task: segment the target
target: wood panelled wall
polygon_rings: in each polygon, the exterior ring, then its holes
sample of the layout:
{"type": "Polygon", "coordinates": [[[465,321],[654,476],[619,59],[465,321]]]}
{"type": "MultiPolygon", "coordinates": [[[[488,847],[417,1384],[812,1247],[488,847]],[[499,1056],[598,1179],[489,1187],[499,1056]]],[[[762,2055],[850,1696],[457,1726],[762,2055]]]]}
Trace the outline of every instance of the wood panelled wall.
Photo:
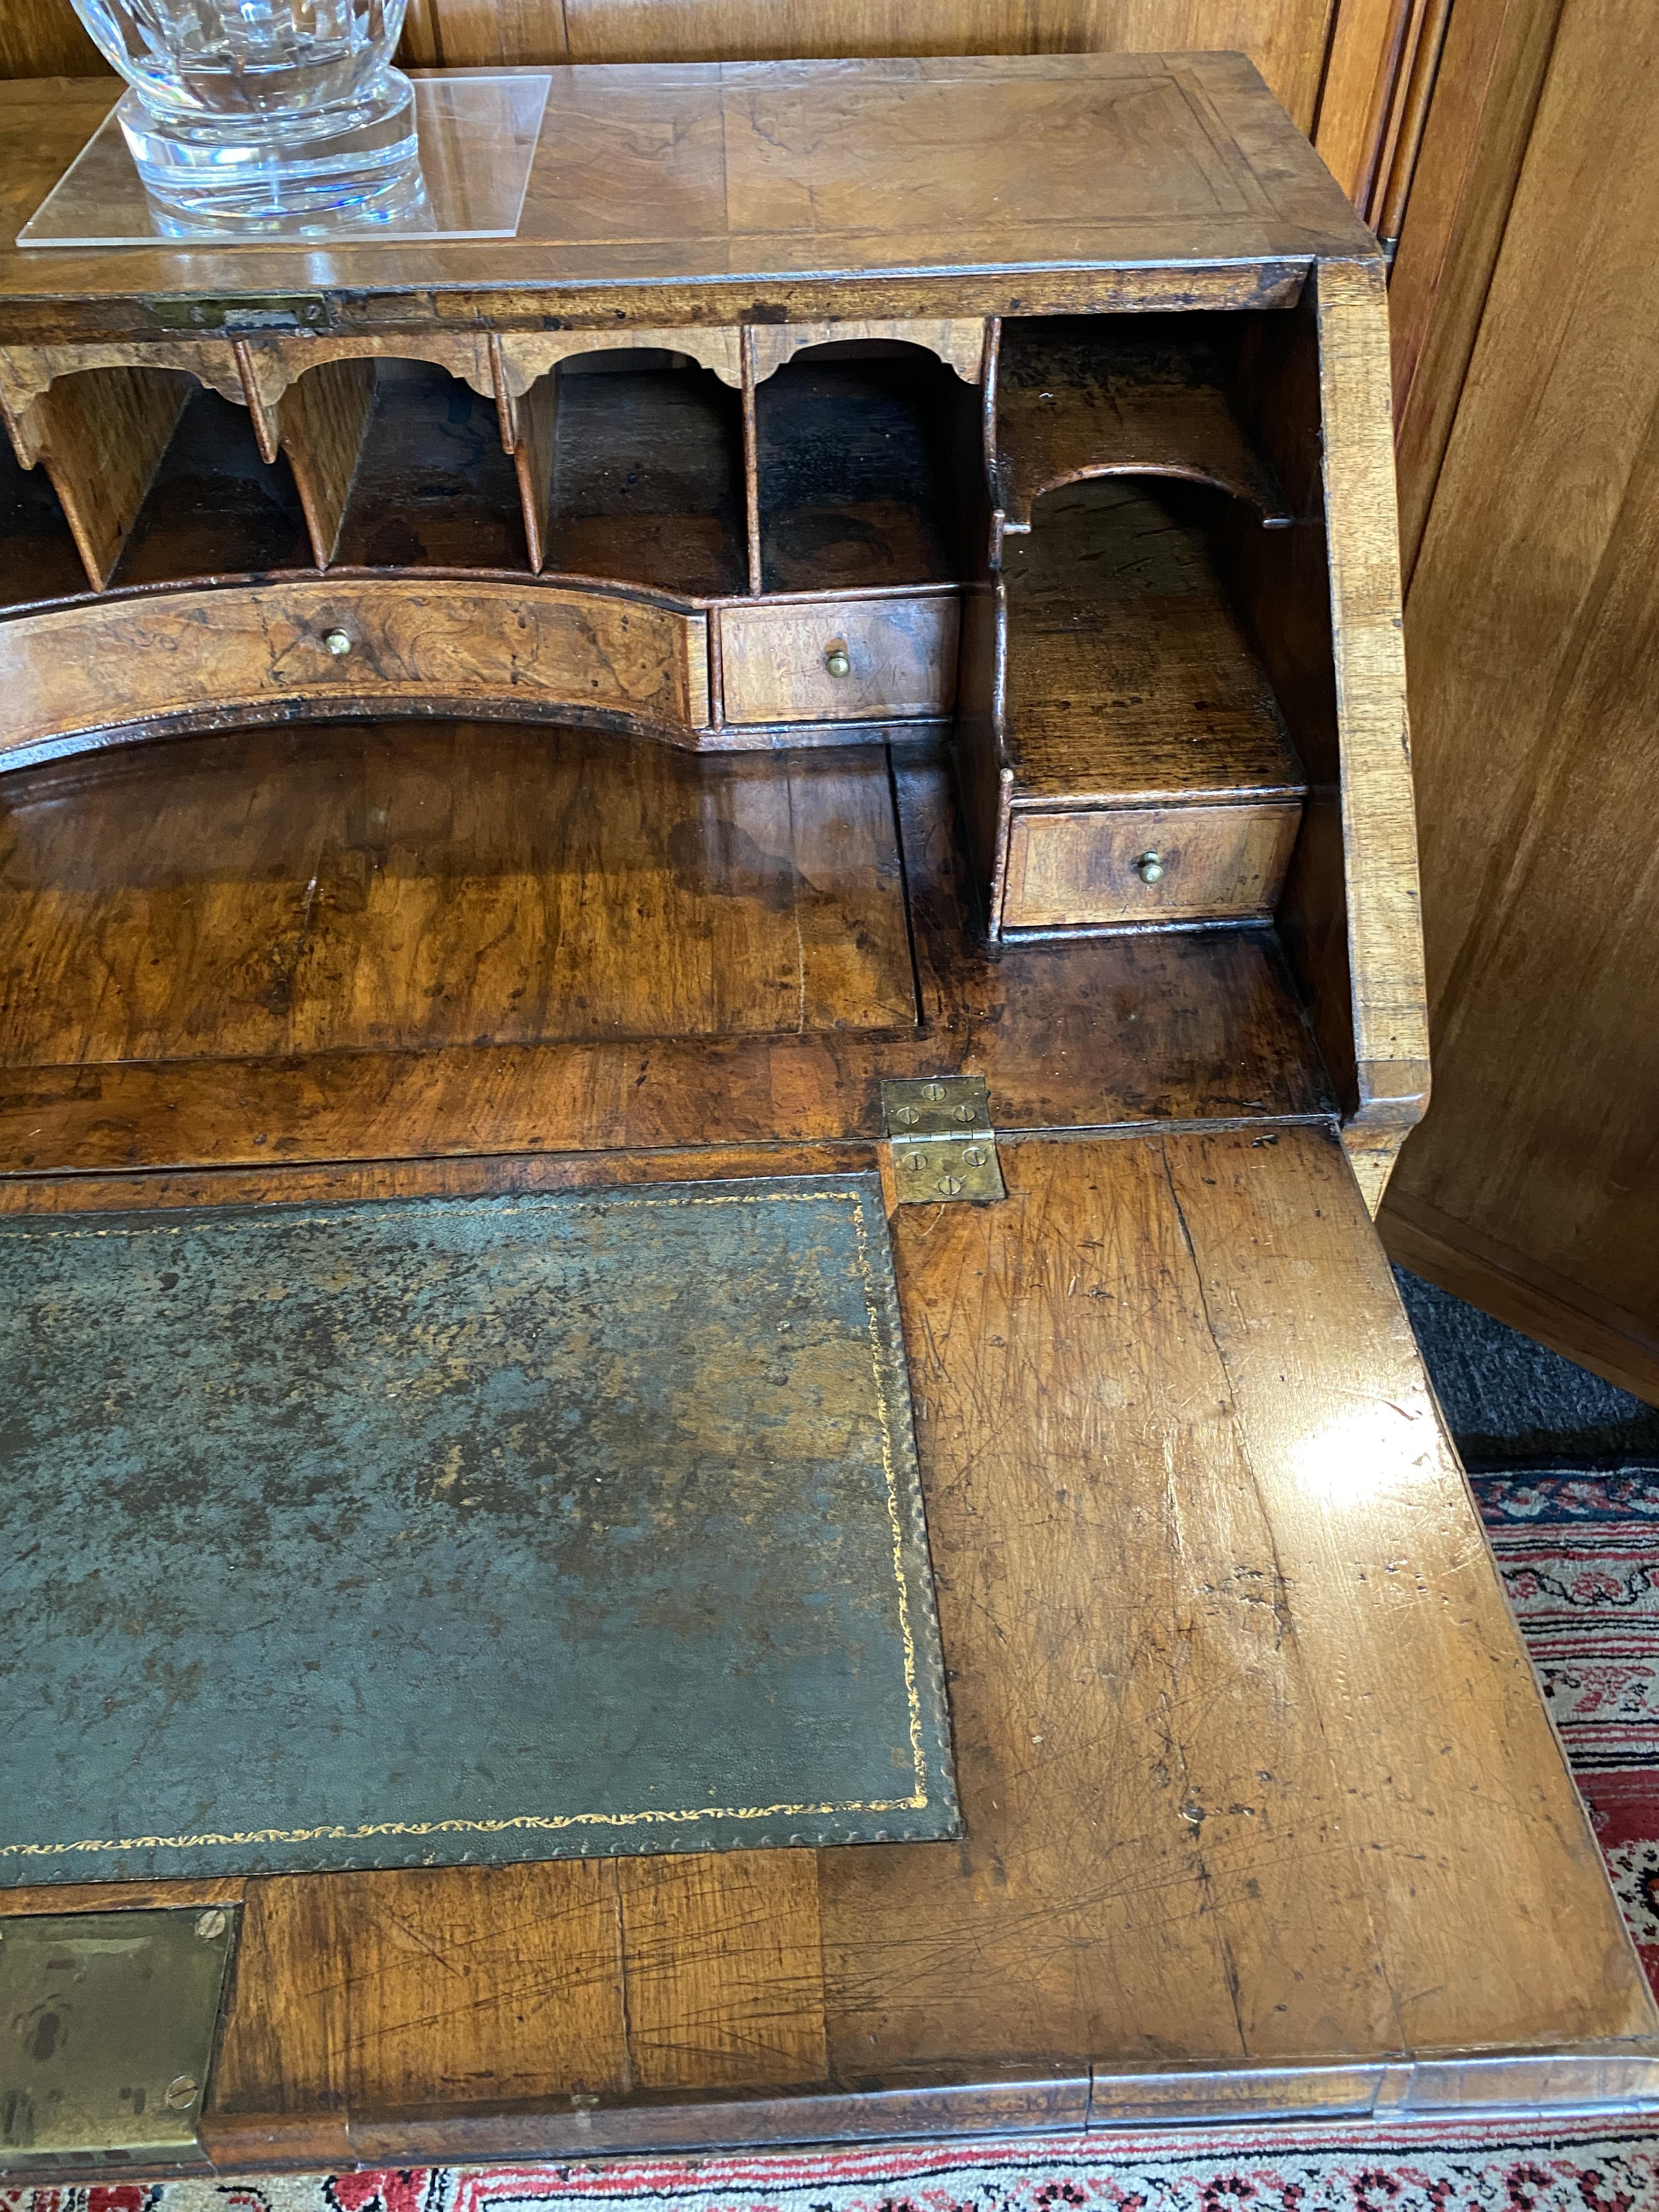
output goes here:
{"type": "Polygon", "coordinates": [[[1407,614],[1436,1103],[1403,1153],[1384,1209],[1383,1231],[1396,1258],[1659,1402],[1659,10],[1651,0],[1456,0],[1394,279],[1407,614]]]}
{"type": "MultiPolygon", "coordinates": [[[[411,65],[464,66],[880,54],[1236,49],[1249,53],[1284,105],[1310,134],[1364,212],[1369,212],[1414,144],[1412,123],[1447,0],[410,0],[402,58],[411,65]]],[[[0,77],[91,74],[104,67],[66,0],[0,0],[0,77]]]]}

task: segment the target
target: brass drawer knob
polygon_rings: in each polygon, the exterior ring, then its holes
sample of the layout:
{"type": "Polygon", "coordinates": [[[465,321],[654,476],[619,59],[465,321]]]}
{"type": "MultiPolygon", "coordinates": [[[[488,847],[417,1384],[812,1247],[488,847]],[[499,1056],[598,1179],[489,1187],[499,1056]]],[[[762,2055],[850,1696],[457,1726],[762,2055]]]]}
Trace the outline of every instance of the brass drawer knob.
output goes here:
{"type": "Polygon", "coordinates": [[[1164,862],[1161,854],[1156,851],[1150,850],[1142,854],[1135,862],[1135,872],[1143,882],[1149,884],[1156,884],[1162,878],[1165,872],[1164,862]]]}
{"type": "Polygon", "coordinates": [[[336,627],[325,633],[322,641],[327,652],[334,657],[343,657],[352,652],[353,641],[349,633],[336,627]]]}
{"type": "Polygon", "coordinates": [[[838,638],[830,641],[825,649],[824,664],[829,675],[834,678],[846,678],[850,673],[851,666],[850,659],[845,641],[838,638]]]}

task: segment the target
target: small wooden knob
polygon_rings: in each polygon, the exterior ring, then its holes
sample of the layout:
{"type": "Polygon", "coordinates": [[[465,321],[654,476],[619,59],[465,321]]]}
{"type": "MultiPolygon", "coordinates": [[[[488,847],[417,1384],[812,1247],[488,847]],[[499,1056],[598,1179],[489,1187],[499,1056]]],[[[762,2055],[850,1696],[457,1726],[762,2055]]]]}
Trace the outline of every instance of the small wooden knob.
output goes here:
{"type": "Polygon", "coordinates": [[[349,653],[353,648],[353,640],[345,630],[337,628],[331,629],[325,634],[322,641],[327,652],[334,657],[343,657],[349,653]]]}
{"type": "Polygon", "coordinates": [[[830,641],[825,650],[824,664],[828,672],[833,678],[844,678],[850,674],[850,659],[844,641],[836,639],[830,641]]]}
{"type": "Polygon", "coordinates": [[[1135,864],[1136,872],[1142,881],[1149,884],[1155,884],[1162,878],[1165,872],[1164,860],[1159,853],[1149,850],[1139,856],[1135,864]]]}

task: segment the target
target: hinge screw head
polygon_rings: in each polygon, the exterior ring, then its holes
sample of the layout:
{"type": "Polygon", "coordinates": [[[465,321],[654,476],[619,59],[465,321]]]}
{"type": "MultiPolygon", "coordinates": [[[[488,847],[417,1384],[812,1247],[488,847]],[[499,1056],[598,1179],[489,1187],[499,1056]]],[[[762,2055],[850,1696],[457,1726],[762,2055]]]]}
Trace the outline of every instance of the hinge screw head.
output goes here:
{"type": "Polygon", "coordinates": [[[165,2094],[165,2102],[168,2107],[176,2110],[185,2109],[193,2103],[198,2096],[199,2085],[193,2077],[180,2075],[170,2083],[165,2094]]]}
{"type": "Polygon", "coordinates": [[[227,1925],[227,1914],[221,1908],[210,1908],[200,1913],[194,1924],[195,1933],[203,1940],[214,1940],[223,1933],[227,1925]]]}

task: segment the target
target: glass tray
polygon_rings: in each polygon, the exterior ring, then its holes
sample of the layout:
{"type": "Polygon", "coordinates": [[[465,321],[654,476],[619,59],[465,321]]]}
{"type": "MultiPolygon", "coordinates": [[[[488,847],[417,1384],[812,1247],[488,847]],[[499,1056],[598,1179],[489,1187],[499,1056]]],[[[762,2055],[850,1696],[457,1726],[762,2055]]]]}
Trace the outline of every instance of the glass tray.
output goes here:
{"type": "Polygon", "coordinates": [[[112,110],[17,237],[21,248],[148,246],[161,240],[211,242],[216,247],[341,240],[361,244],[416,237],[455,240],[512,237],[516,234],[550,88],[550,72],[439,72],[412,76],[424,191],[398,207],[366,217],[315,214],[273,218],[264,225],[188,223],[155,207],[144,191],[112,110]]]}

